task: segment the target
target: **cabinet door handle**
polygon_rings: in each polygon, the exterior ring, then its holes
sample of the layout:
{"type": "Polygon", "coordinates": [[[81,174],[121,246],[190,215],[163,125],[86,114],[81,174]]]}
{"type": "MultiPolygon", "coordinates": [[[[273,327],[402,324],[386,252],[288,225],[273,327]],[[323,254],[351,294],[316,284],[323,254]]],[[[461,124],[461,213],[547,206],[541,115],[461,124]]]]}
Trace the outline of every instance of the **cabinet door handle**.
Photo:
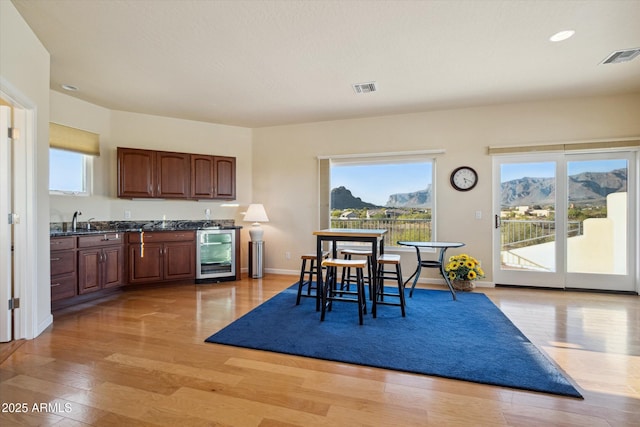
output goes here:
{"type": "Polygon", "coordinates": [[[61,283],[51,283],[51,287],[56,287],[61,285],[61,283]]]}
{"type": "Polygon", "coordinates": [[[51,261],[59,261],[62,259],[60,258],[51,258],[51,261]]]}

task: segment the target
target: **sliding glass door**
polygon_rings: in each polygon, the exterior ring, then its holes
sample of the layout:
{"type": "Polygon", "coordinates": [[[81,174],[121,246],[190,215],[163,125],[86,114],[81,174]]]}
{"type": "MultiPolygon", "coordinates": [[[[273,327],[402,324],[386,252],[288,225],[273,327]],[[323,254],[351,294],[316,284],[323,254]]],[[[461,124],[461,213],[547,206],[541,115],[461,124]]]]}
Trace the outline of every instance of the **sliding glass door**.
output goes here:
{"type": "Polygon", "coordinates": [[[494,158],[495,194],[494,274],[496,283],[547,287],[634,291],[636,232],[635,210],[637,193],[634,183],[636,161],[634,152],[616,152],[612,153],[532,155],[513,157],[498,157],[494,158]]]}

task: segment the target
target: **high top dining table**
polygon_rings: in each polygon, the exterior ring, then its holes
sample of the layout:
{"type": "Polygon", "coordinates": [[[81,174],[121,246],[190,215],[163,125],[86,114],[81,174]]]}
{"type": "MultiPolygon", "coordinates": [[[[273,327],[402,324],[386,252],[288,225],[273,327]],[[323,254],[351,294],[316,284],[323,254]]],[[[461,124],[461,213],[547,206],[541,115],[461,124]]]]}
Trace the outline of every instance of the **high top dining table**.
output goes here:
{"type": "Polygon", "coordinates": [[[431,268],[438,268],[441,274],[449,288],[453,298],[453,300],[457,300],[455,291],[447,274],[445,268],[447,261],[445,257],[447,249],[465,246],[465,243],[460,242],[410,241],[398,241],[397,244],[404,246],[411,246],[416,249],[417,259],[417,267],[413,274],[405,282],[405,286],[413,277],[414,279],[409,296],[411,297],[418,280],[422,267],[431,268]],[[440,250],[438,260],[422,260],[421,255],[420,248],[432,248],[440,250]]]}
{"type": "MultiPolygon", "coordinates": [[[[332,258],[337,258],[337,242],[366,242],[371,244],[372,256],[373,262],[376,262],[378,255],[384,254],[384,235],[388,231],[385,229],[349,229],[330,228],[312,232],[317,238],[317,263],[316,261],[317,275],[316,311],[320,310],[321,297],[324,290],[322,272],[322,256],[323,250],[322,246],[323,242],[332,242],[332,258]]],[[[376,283],[376,268],[373,268],[373,272],[372,283],[376,283]]]]}

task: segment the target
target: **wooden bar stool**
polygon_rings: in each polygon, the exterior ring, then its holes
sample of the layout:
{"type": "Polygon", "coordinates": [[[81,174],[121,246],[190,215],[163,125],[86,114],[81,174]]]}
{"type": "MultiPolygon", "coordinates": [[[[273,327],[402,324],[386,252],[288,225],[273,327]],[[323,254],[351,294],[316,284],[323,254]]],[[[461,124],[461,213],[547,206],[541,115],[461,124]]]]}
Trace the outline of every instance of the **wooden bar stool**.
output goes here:
{"type": "Polygon", "coordinates": [[[358,306],[359,324],[363,325],[363,314],[366,314],[366,299],[364,285],[363,271],[367,264],[367,260],[351,260],[328,258],[322,262],[322,266],[327,268],[327,278],[324,284],[324,291],[322,294],[322,302],[321,321],[324,321],[326,309],[331,311],[333,301],[356,302],[358,306]],[[353,268],[356,272],[356,290],[352,291],[343,289],[338,289],[337,280],[337,268],[353,268]]]}
{"type": "MultiPolygon", "coordinates": [[[[314,286],[313,276],[317,276],[316,265],[317,255],[309,253],[310,254],[303,254],[301,257],[302,262],[301,267],[300,278],[298,284],[298,290],[297,294],[296,305],[300,304],[301,297],[311,297],[315,298],[318,296],[311,293],[312,289],[317,291],[317,281],[314,286]],[[307,291],[306,295],[302,293],[302,289],[307,285],[307,291]],[[309,269],[306,269],[307,261],[310,261],[309,269]],[[307,275],[306,281],[305,279],[305,275],[307,275]]],[[[330,252],[326,251],[322,255],[322,260],[326,259],[330,252]]]]}
{"type": "Polygon", "coordinates": [[[377,264],[377,282],[375,286],[375,295],[373,299],[372,312],[374,319],[377,314],[377,305],[387,305],[400,306],[402,315],[405,318],[405,304],[404,287],[401,270],[400,256],[393,254],[384,254],[378,257],[377,264]],[[384,280],[395,280],[397,283],[397,293],[385,291],[384,284],[384,280]],[[392,302],[384,299],[385,296],[398,298],[400,299],[392,302]],[[386,270],[384,267],[388,265],[395,266],[394,270],[386,270]]]}
{"type": "MultiPolygon", "coordinates": [[[[372,290],[373,270],[372,254],[372,250],[346,249],[340,250],[345,260],[351,260],[353,256],[366,257],[367,263],[367,272],[366,276],[363,276],[369,287],[369,294],[371,300],[372,290]]],[[[341,282],[343,287],[349,290],[352,280],[356,280],[356,275],[352,274],[351,269],[347,267],[343,269],[341,282]]]]}

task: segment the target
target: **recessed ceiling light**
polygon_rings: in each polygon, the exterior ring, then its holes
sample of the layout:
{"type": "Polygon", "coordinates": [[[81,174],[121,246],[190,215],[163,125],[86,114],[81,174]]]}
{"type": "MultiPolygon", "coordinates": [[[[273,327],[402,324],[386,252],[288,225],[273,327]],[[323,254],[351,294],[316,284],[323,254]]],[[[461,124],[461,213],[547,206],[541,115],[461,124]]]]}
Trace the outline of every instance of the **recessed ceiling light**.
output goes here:
{"type": "Polygon", "coordinates": [[[73,85],[67,84],[62,84],[61,86],[64,90],[71,91],[78,91],[79,89],[79,88],[73,85]]]}
{"type": "Polygon", "coordinates": [[[550,37],[549,40],[553,42],[557,42],[566,40],[571,37],[575,34],[575,30],[565,30],[558,32],[550,37]]]}

